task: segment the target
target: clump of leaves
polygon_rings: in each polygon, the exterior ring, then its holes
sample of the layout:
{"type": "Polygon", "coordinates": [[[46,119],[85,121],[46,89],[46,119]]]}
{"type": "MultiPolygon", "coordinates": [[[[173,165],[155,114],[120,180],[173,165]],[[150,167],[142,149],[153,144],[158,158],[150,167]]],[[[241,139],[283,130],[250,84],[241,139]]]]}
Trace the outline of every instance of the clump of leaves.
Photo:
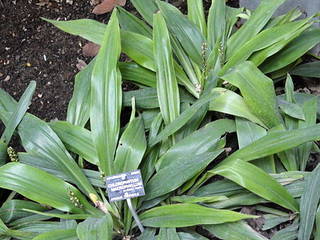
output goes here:
{"type": "MultiPolygon", "coordinates": [[[[29,114],[25,114],[17,130],[26,152],[18,154],[20,163],[8,163],[0,168],[0,186],[14,191],[33,201],[8,199],[0,210],[0,216],[3,222],[1,235],[6,238],[33,239],[112,239],[139,234],[128,207],[122,202],[110,203],[105,192],[104,177],[140,168],[145,184],[146,196],[132,201],[146,230],[140,235],[140,239],[208,239],[195,232],[193,226],[201,225],[221,239],[267,239],[241,220],[258,217],[239,212],[243,206],[254,206],[265,218],[263,230],[271,229],[282,223],[293,220],[292,224],[273,235],[274,240],[286,235],[303,240],[319,236],[316,210],[319,204],[319,191],[312,180],[318,182],[319,168],[306,172],[310,153],[319,150],[313,142],[320,139],[320,126],[316,124],[319,113],[318,97],[294,92],[293,81],[288,73],[305,53],[320,40],[320,30],[312,28],[313,18],[296,20],[301,14],[295,10],[272,20],[273,13],[284,1],[262,1],[260,7],[251,14],[225,6],[225,0],[214,0],[206,20],[201,1],[188,0],[188,16],[184,16],[177,8],[163,1],[131,0],[145,21],[143,21],[121,8],[114,10],[110,22],[106,25],[90,20],[77,20],[64,22],[48,20],[59,28],[101,45],[99,52],[95,59],[76,76],[74,93],[68,107],[67,121],[45,122],[29,114]],[[285,94],[277,96],[274,87],[274,78],[285,76],[285,94]],[[141,87],[138,91],[121,92],[121,80],[131,81],[141,87]],[[124,126],[120,124],[120,115],[124,107],[132,107],[131,117],[124,126]],[[249,18],[240,29],[233,27],[239,17],[249,18]],[[118,62],[121,51],[131,58],[131,62],[118,62]],[[210,182],[215,175],[223,176],[223,180],[210,182]],[[229,114],[228,118],[216,112],[229,114]],[[281,211],[272,207],[281,206],[281,211]],[[51,219],[60,218],[60,223],[51,219]]],[[[7,127],[10,118],[19,106],[9,95],[0,90],[1,119],[7,127]]]]}

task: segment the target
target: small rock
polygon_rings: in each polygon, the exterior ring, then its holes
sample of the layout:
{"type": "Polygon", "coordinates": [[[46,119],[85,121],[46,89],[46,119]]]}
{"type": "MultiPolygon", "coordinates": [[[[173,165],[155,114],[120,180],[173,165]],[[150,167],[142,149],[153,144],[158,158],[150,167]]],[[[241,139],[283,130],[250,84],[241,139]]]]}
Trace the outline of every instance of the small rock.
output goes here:
{"type": "Polygon", "coordinates": [[[6,82],[9,81],[11,77],[8,75],[7,75],[5,79],[2,81],[6,82]]]}

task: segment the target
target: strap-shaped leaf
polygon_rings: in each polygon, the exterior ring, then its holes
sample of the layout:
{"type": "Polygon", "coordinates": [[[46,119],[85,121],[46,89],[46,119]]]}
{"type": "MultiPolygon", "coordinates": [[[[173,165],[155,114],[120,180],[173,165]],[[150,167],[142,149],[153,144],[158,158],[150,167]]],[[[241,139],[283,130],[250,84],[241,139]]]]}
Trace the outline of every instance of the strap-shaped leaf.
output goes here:
{"type": "Polygon", "coordinates": [[[141,117],[138,117],[129,122],[119,141],[119,145],[117,149],[116,156],[114,164],[115,164],[115,168],[118,173],[126,172],[136,170],[140,164],[144,155],[147,145],[145,137],[143,121],[141,117]]]}
{"type": "MultiPolygon", "coordinates": [[[[278,51],[282,48],[288,43],[288,39],[292,41],[292,37],[297,37],[297,31],[299,35],[300,33],[306,29],[311,26],[310,18],[302,20],[285,24],[275,27],[267,29],[263,31],[242,46],[240,46],[235,53],[233,53],[229,60],[225,65],[222,70],[222,72],[226,72],[227,70],[240,63],[246,60],[255,52],[260,51],[266,48],[271,46],[278,51]],[[281,43],[279,48],[274,45],[278,44],[281,43]]],[[[276,52],[268,51],[268,54],[265,56],[262,58],[267,58],[271,54],[276,52]]],[[[258,61],[263,61],[262,59],[258,61]]],[[[261,56],[259,58],[263,57],[261,56]]]]}
{"type": "Polygon", "coordinates": [[[180,240],[180,238],[175,228],[160,228],[159,234],[157,236],[157,240],[180,240]]]}
{"type": "Polygon", "coordinates": [[[102,217],[98,218],[94,218],[92,217],[87,219],[79,224],[76,231],[78,236],[79,240],[100,240],[105,239],[107,240],[112,239],[112,232],[113,224],[112,219],[109,213],[107,213],[102,217]]]}
{"type": "MultiPolygon", "coordinates": [[[[204,37],[201,33],[198,27],[193,23],[188,20],[186,16],[185,16],[176,8],[172,5],[168,3],[161,1],[157,1],[159,8],[161,13],[164,17],[171,34],[177,38],[185,51],[188,55],[194,62],[200,66],[203,64],[205,56],[203,55],[202,51],[205,41],[204,37]]],[[[154,28],[158,26],[155,23],[154,28]]]]}
{"type": "Polygon", "coordinates": [[[208,16],[208,31],[207,29],[208,34],[207,38],[209,44],[212,49],[218,44],[219,47],[224,47],[224,43],[226,34],[226,4],[224,0],[214,0],[211,5],[208,16]],[[220,41],[220,43],[216,42],[220,41]]]}
{"type": "Polygon", "coordinates": [[[205,229],[209,231],[209,232],[222,239],[229,240],[266,240],[268,239],[254,230],[244,221],[238,221],[240,222],[230,223],[226,223],[222,224],[212,225],[205,226],[205,229]]]}
{"type": "Polygon", "coordinates": [[[100,44],[103,40],[104,33],[106,29],[107,25],[91,19],[84,19],[65,21],[59,21],[42,18],[44,20],[52,24],[61,30],[71,34],[80,36],[88,40],[97,44],[100,44]]]}
{"type": "Polygon", "coordinates": [[[131,1],[133,5],[138,11],[144,19],[145,21],[151,25],[152,25],[153,21],[153,14],[157,12],[158,8],[156,4],[156,0],[131,0],[131,1]]]}
{"type": "Polygon", "coordinates": [[[239,159],[227,162],[223,162],[217,166],[217,167],[210,171],[210,173],[217,174],[227,178],[235,182],[243,187],[264,198],[280,205],[293,211],[298,211],[298,204],[288,191],[269,175],[259,168],[249,163],[239,159]]]}
{"type": "Polygon", "coordinates": [[[178,116],[174,121],[169,124],[160,132],[158,136],[151,141],[149,143],[150,147],[155,145],[161,141],[166,139],[168,137],[173,134],[180,129],[199,111],[201,107],[205,106],[217,93],[213,92],[212,93],[204,96],[193,104],[193,105],[189,107],[178,116]]]}
{"type": "Polygon", "coordinates": [[[254,218],[256,216],[242,214],[235,212],[227,210],[220,210],[209,208],[194,204],[171,204],[173,205],[168,205],[154,208],[141,214],[140,218],[145,226],[156,227],[185,227],[199,225],[215,224],[219,224],[229,222],[235,222],[243,219],[254,218]]]}
{"type": "Polygon", "coordinates": [[[121,28],[122,29],[124,30],[133,32],[144,35],[150,38],[152,38],[152,29],[143,21],[138,18],[134,15],[127,11],[123,8],[122,7],[118,7],[118,17],[121,28]]]}
{"type": "Polygon", "coordinates": [[[114,156],[118,140],[120,127],[120,117],[122,101],[121,75],[117,67],[118,60],[120,56],[121,49],[119,24],[117,18],[117,12],[114,10],[105,33],[99,53],[96,58],[96,62],[92,73],[91,82],[91,94],[90,119],[93,141],[96,147],[101,169],[106,175],[112,175],[113,171],[113,166],[114,156]]]}
{"type": "Polygon", "coordinates": [[[131,81],[135,83],[155,88],[156,86],[156,77],[155,73],[135,63],[131,62],[132,63],[126,62],[119,62],[119,68],[121,72],[122,78],[122,79],[127,81],[131,81]]]}
{"type": "Polygon", "coordinates": [[[320,191],[318,185],[320,181],[320,166],[318,166],[307,178],[304,192],[301,198],[300,205],[300,224],[298,236],[298,240],[305,240],[310,239],[313,231],[313,227],[315,223],[316,216],[317,210],[319,204],[320,196],[320,191]]]}
{"type": "Polygon", "coordinates": [[[187,1],[188,11],[188,16],[189,20],[199,27],[199,29],[204,37],[205,36],[207,35],[207,30],[205,17],[203,5],[203,1],[193,0],[189,0],[187,1]]]}
{"type": "Polygon", "coordinates": [[[95,213],[98,211],[88,203],[86,199],[76,188],[60,179],[43,171],[33,167],[19,163],[9,163],[0,168],[0,187],[14,191],[34,201],[51,206],[64,211],[75,213],[84,213],[85,211],[95,213]],[[83,208],[77,207],[70,199],[71,195],[79,199],[79,204],[83,205],[83,208]]]}
{"type": "Polygon", "coordinates": [[[1,140],[6,141],[4,142],[9,143],[14,132],[14,131],[19,124],[26,112],[31,102],[32,97],[36,87],[36,83],[35,81],[31,81],[29,85],[21,97],[19,101],[16,106],[16,108],[11,110],[13,112],[10,117],[6,126],[6,128],[1,138],[1,140]]]}
{"type": "Polygon", "coordinates": [[[92,143],[92,139],[91,132],[83,127],[77,126],[67,122],[63,121],[57,121],[49,123],[51,127],[59,137],[68,149],[73,152],[78,154],[92,164],[99,165],[99,161],[97,155],[95,147],[92,143]]]}
{"type": "Polygon", "coordinates": [[[280,5],[286,1],[284,0],[263,0],[257,9],[253,13],[249,19],[236,33],[232,35],[227,44],[227,59],[231,56],[236,52],[238,47],[243,45],[249,40],[262,30],[264,26],[268,23],[273,14],[280,5]]]}
{"type": "Polygon", "coordinates": [[[137,63],[146,68],[153,71],[155,70],[155,63],[153,50],[152,45],[153,47],[153,43],[152,39],[140,34],[128,31],[121,30],[121,43],[122,51],[137,63]]]}
{"type": "Polygon", "coordinates": [[[307,77],[318,78],[320,78],[320,62],[318,61],[316,62],[312,62],[300,65],[294,68],[291,72],[292,75],[307,77]]]}
{"type": "Polygon", "coordinates": [[[30,114],[27,114],[22,121],[19,126],[19,133],[22,143],[23,147],[27,150],[27,152],[49,161],[59,169],[66,175],[85,193],[86,193],[88,197],[90,193],[95,193],[94,189],[82,171],[74,160],[65,148],[65,147],[54,131],[50,128],[48,124],[34,116],[30,114]]]}
{"type": "Polygon", "coordinates": [[[164,19],[160,13],[154,15],[154,59],[156,66],[157,82],[157,86],[158,98],[161,112],[164,120],[167,125],[180,115],[180,100],[177,81],[173,63],[173,58],[170,40],[168,31],[166,23],[164,19]]]}
{"type": "Polygon", "coordinates": [[[260,66],[260,68],[264,73],[268,73],[273,72],[282,68],[292,63],[302,56],[320,42],[320,29],[316,28],[311,28],[306,31],[290,43],[281,51],[268,59],[265,63],[260,66]]]}
{"type": "Polygon", "coordinates": [[[251,112],[257,116],[264,124],[270,128],[274,127],[281,124],[281,120],[280,115],[277,108],[277,104],[275,90],[273,85],[273,81],[262,73],[252,62],[247,61],[234,67],[232,71],[221,77],[224,80],[228,81],[233,85],[239,88],[246,104],[247,104],[251,112]]]}
{"type": "Polygon", "coordinates": [[[227,158],[230,160],[241,159],[245,161],[249,161],[267,156],[293,148],[307,142],[319,140],[320,138],[320,125],[318,124],[313,126],[305,128],[287,131],[274,131],[269,133],[264,137],[261,138],[247,146],[235,152],[227,158]]]}
{"type": "Polygon", "coordinates": [[[220,154],[224,150],[221,150],[223,144],[219,142],[221,136],[227,132],[235,131],[235,125],[233,121],[229,120],[219,120],[209,124],[205,127],[197,131],[180,141],[168,150],[166,154],[158,161],[159,165],[159,171],[154,175],[146,186],[146,192],[147,194],[146,199],[151,199],[163,195],[176,189],[194,176],[203,169],[220,154]],[[170,183],[164,179],[171,179],[170,183]],[[177,170],[180,174],[176,174],[177,170]]]}
{"type": "Polygon", "coordinates": [[[68,229],[64,230],[56,230],[44,233],[41,234],[34,238],[32,239],[35,240],[49,240],[47,239],[54,240],[76,240],[78,239],[76,233],[76,229],[68,229]]]}
{"type": "Polygon", "coordinates": [[[74,86],[73,95],[68,105],[67,116],[67,121],[75,125],[79,125],[83,128],[88,121],[90,116],[90,94],[91,88],[90,83],[92,72],[95,62],[93,59],[86,67],[75,76],[75,82],[74,86]]]}
{"type": "Polygon", "coordinates": [[[209,105],[209,111],[215,111],[224,113],[240,117],[245,118],[262,126],[265,126],[261,120],[251,112],[249,108],[242,97],[236,93],[230,90],[223,88],[214,88],[213,91],[217,93],[219,93],[219,95],[212,100],[209,105]]]}

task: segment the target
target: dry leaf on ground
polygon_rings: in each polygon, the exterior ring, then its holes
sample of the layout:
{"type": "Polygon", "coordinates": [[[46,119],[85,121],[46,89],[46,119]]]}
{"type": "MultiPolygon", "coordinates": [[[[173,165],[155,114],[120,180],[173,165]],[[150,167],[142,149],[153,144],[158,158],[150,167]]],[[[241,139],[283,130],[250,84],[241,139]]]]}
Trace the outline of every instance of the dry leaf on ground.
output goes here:
{"type": "Polygon", "coordinates": [[[126,1],[127,0],[102,0],[102,2],[94,8],[92,12],[97,15],[106,13],[112,11],[114,7],[118,5],[123,6],[125,5],[126,1]]]}

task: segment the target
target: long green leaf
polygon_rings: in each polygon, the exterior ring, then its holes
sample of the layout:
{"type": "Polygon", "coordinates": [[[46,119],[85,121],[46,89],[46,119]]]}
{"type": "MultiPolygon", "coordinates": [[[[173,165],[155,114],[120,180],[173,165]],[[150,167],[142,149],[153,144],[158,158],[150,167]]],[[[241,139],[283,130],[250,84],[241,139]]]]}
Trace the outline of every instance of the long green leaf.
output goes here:
{"type": "Polygon", "coordinates": [[[185,227],[199,225],[215,224],[219,224],[227,222],[233,222],[245,219],[251,218],[255,218],[255,216],[242,214],[235,212],[227,210],[220,210],[209,208],[194,204],[173,204],[154,208],[145,212],[140,215],[140,218],[145,226],[156,227],[185,227]]]}
{"type": "Polygon", "coordinates": [[[240,222],[231,223],[227,223],[221,224],[204,226],[206,227],[204,228],[216,236],[222,239],[227,240],[267,240],[267,238],[257,232],[250,227],[247,223],[243,221],[238,221],[240,222]]]}
{"type": "MultiPolygon", "coordinates": [[[[268,47],[272,46],[274,50],[279,50],[275,46],[275,44],[280,44],[281,49],[292,37],[296,37],[297,32],[300,33],[304,30],[311,25],[308,18],[303,20],[285,24],[275,27],[267,29],[263,31],[242,46],[231,56],[229,60],[225,65],[222,70],[222,72],[226,72],[227,70],[240,63],[246,60],[255,52],[263,50],[268,47]]],[[[263,62],[262,58],[267,58],[268,55],[262,57],[260,54],[259,61],[263,62]]],[[[268,51],[268,54],[272,54],[272,51],[268,51]]]]}
{"type": "Polygon", "coordinates": [[[153,21],[153,14],[157,12],[158,8],[155,0],[131,0],[131,1],[133,5],[138,11],[144,19],[145,21],[151,25],[152,25],[153,21]]]}
{"type": "Polygon", "coordinates": [[[276,10],[281,4],[285,2],[285,0],[262,0],[258,8],[254,11],[252,15],[249,19],[236,33],[232,35],[227,44],[227,59],[236,52],[238,47],[243,45],[249,40],[253,38],[256,34],[260,32],[270,19],[276,10]]]}
{"type": "Polygon", "coordinates": [[[316,229],[315,236],[315,240],[319,240],[320,238],[320,204],[317,210],[316,217],[316,229]]]}
{"type": "Polygon", "coordinates": [[[271,239],[272,240],[296,240],[297,238],[298,230],[299,226],[299,222],[297,218],[292,224],[285,228],[280,230],[281,231],[276,232],[271,239]]]}
{"type": "Polygon", "coordinates": [[[138,240],[155,240],[155,236],[156,230],[153,228],[146,228],[144,232],[139,236],[138,240]]]}
{"type": "Polygon", "coordinates": [[[106,175],[111,175],[114,171],[113,163],[120,127],[120,116],[122,100],[121,87],[121,75],[117,67],[117,63],[120,56],[120,31],[116,13],[116,11],[114,11],[105,33],[101,48],[96,58],[96,62],[92,73],[91,84],[91,94],[90,121],[93,141],[96,147],[101,169],[106,175]]]}
{"type": "Polygon", "coordinates": [[[76,231],[78,236],[79,240],[100,240],[104,239],[107,240],[111,240],[112,238],[112,232],[113,224],[112,219],[109,213],[108,212],[105,216],[98,218],[94,218],[92,217],[87,219],[79,224],[76,231]]]}
{"type": "Polygon", "coordinates": [[[268,73],[273,72],[282,68],[292,63],[302,56],[320,42],[320,29],[315,28],[311,28],[303,33],[289,44],[281,51],[277,54],[268,59],[260,68],[264,73],[268,73]]]}
{"type": "MultiPolygon", "coordinates": [[[[159,7],[161,13],[164,17],[171,34],[173,34],[179,41],[185,51],[188,55],[194,62],[200,66],[203,64],[204,58],[202,51],[205,40],[199,29],[195,24],[191,22],[176,8],[172,5],[168,3],[162,1],[158,1],[157,3],[159,7]]],[[[157,26],[154,22],[154,27],[158,27],[157,26]]]]}
{"type": "Polygon", "coordinates": [[[249,163],[239,159],[229,162],[225,163],[223,162],[217,166],[217,167],[210,171],[210,173],[217,174],[227,178],[233,181],[256,194],[264,198],[280,205],[293,211],[298,211],[298,204],[285,188],[284,188],[277,182],[265,172],[259,168],[249,163]]]}
{"type": "Polygon", "coordinates": [[[86,211],[92,212],[92,209],[96,211],[87,201],[85,197],[73,186],[56,177],[36,168],[26,165],[18,163],[10,163],[0,168],[0,187],[14,191],[34,201],[51,206],[64,211],[75,213],[83,213],[86,211]],[[77,207],[70,199],[71,193],[78,198],[81,205],[83,205],[83,208],[77,207]]]}
{"type": "Polygon", "coordinates": [[[35,81],[31,81],[28,87],[23,94],[20,99],[16,107],[16,109],[12,109],[12,115],[11,115],[5,130],[2,136],[1,140],[6,141],[4,142],[9,143],[14,132],[14,131],[19,124],[26,112],[31,102],[32,96],[34,92],[36,87],[36,83],[35,81]]]}
{"type": "Polygon", "coordinates": [[[226,5],[224,0],[214,0],[211,5],[208,16],[208,35],[207,39],[210,46],[213,50],[214,46],[218,43],[216,42],[221,40],[220,47],[225,45],[224,44],[226,33],[226,5]]]}
{"type": "Polygon", "coordinates": [[[320,125],[319,124],[306,128],[287,131],[276,131],[269,133],[264,137],[261,138],[249,145],[235,152],[227,158],[230,160],[241,159],[245,161],[249,161],[267,156],[290,149],[298,146],[304,143],[320,139],[320,125]]]}
{"type": "Polygon", "coordinates": [[[156,137],[151,141],[149,143],[150,147],[155,145],[161,141],[166,139],[168,137],[173,134],[185,125],[200,109],[202,107],[210,101],[217,94],[214,92],[205,96],[204,96],[197,101],[191,106],[181,113],[181,115],[177,117],[174,121],[169,124],[161,131],[157,137],[156,137]]]}
{"type": "Polygon", "coordinates": [[[164,120],[167,125],[180,115],[180,100],[179,95],[178,86],[175,73],[173,63],[173,59],[169,35],[164,19],[160,13],[154,15],[154,58],[156,64],[157,82],[157,88],[159,103],[162,115],[164,120]]]}
{"type": "Polygon", "coordinates": [[[272,80],[264,75],[252,62],[244,62],[244,63],[237,65],[233,70],[222,77],[222,79],[228,81],[233,85],[239,88],[244,98],[244,100],[249,107],[250,111],[256,115],[265,125],[271,128],[280,124],[281,120],[280,115],[277,108],[277,104],[275,92],[272,80]]]}
{"type": "Polygon", "coordinates": [[[301,198],[300,205],[300,224],[298,236],[298,240],[309,240],[311,237],[313,231],[313,227],[315,223],[316,215],[317,210],[320,198],[320,191],[318,185],[320,181],[320,165],[315,169],[314,169],[310,176],[307,177],[305,190],[301,198]]]}
{"type": "Polygon", "coordinates": [[[194,0],[189,0],[187,1],[188,11],[188,17],[190,21],[191,21],[198,26],[203,36],[206,36],[207,31],[206,27],[206,23],[203,5],[203,3],[202,1],[194,0]]]}
{"type": "Polygon", "coordinates": [[[119,145],[116,153],[115,162],[114,162],[117,173],[132,171],[138,168],[141,162],[145,152],[147,145],[145,137],[143,121],[141,117],[138,117],[129,122],[127,127],[123,133],[119,141],[119,145]]]}
{"type": "Polygon", "coordinates": [[[127,11],[123,8],[122,7],[118,7],[118,17],[121,28],[122,29],[124,30],[133,32],[144,35],[150,38],[152,38],[152,29],[144,22],[138,18],[134,15],[127,11]]]}
{"type": "Polygon", "coordinates": [[[33,214],[22,210],[28,208],[29,209],[37,211],[42,211],[40,212],[47,210],[47,208],[43,206],[40,205],[40,204],[29,201],[23,200],[18,200],[14,199],[16,200],[10,200],[5,202],[0,209],[0,218],[6,223],[12,222],[16,220],[24,218],[29,216],[33,214]]]}
{"type": "Polygon", "coordinates": [[[67,121],[75,125],[78,125],[84,127],[88,121],[90,116],[90,94],[91,88],[90,83],[92,71],[95,63],[93,59],[88,65],[75,76],[75,82],[74,86],[73,95],[68,105],[67,116],[67,121]]]}
{"type": "Polygon", "coordinates": [[[38,235],[37,237],[33,238],[33,240],[76,240],[78,239],[76,234],[76,230],[74,229],[69,229],[65,230],[58,230],[52,231],[38,235]]]}
{"type": "Polygon", "coordinates": [[[127,31],[121,30],[121,45],[122,49],[121,50],[133,60],[142,66],[150,70],[154,71],[155,69],[155,63],[154,54],[152,50],[153,43],[152,39],[151,39],[140,34],[135,33],[127,31]]]}
{"type": "Polygon", "coordinates": [[[157,240],[180,240],[180,238],[178,234],[177,233],[175,228],[160,228],[159,234],[158,235],[156,239],[157,240]]]}
{"type": "Polygon", "coordinates": [[[90,131],[84,128],[72,124],[64,121],[57,121],[49,123],[51,127],[58,136],[68,149],[73,152],[78,154],[92,164],[99,165],[99,161],[97,155],[95,147],[92,143],[92,139],[90,131]]]}
{"type": "Polygon", "coordinates": [[[77,186],[88,195],[91,193],[95,193],[95,190],[84,175],[82,171],[71,156],[67,151],[61,141],[51,128],[44,122],[32,115],[26,115],[20,124],[19,129],[19,134],[21,138],[22,144],[27,151],[28,152],[45,159],[55,165],[65,174],[70,177],[77,186]]]}
{"type": "Polygon", "coordinates": [[[249,121],[243,119],[237,118],[236,119],[237,134],[238,140],[239,149],[240,149],[248,145],[262,137],[266,135],[267,133],[267,131],[263,128],[249,121]]]}
{"type": "Polygon", "coordinates": [[[139,84],[143,84],[143,85],[151,87],[156,88],[156,77],[155,73],[145,68],[144,68],[137,64],[132,62],[131,63],[127,62],[119,62],[119,68],[121,72],[122,78],[122,79],[126,81],[130,81],[139,84]]]}
{"type": "MultiPolygon", "coordinates": [[[[298,126],[299,128],[303,128],[315,125],[317,120],[317,99],[318,98],[314,97],[310,100],[303,103],[303,109],[305,117],[305,121],[299,121],[298,126]]],[[[313,144],[314,143],[310,142],[303,145],[298,148],[298,158],[300,161],[300,169],[304,171],[306,167],[308,162],[312,147],[313,144]]]]}
{"type": "Polygon", "coordinates": [[[107,25],[91,19],[83,19],[67,21],[59,21],[42,18],[44,20],[52,24],[63,31],[64,31],[71,34],[80,36],[84,38],[97,44],[100,44],[103,40],[104,33],[106,29],[107,25]]]}
{"type": "Polygon", "coordinates": [[[318,61],[316,62],[312,62],[300,65],[294,68],[291,72],[292,75],[300,76],[305,77],[320,78],[320,62],[318,61]]]}
{"type": "Polygon", "coordinates": [[[211,101],[209,107],[209,111],[215,111],[224,113],[240,117],[245,118],[262,126],[265,126],[263,122],[252,113],[242,97],[236,93],[230,90],[223,88],[214,88],[213,91],[219,93],[219,95],[211,101]]]}
{"type": "Polygon", "coordinates": [[[160,163],[159,170],[149,182],[146,186],[146,192],[147,194],[146,199],[151,199],[165,194],[174,190],[190,179],[202,170],[222,152],[221,147],[219,144],[220,137],[227,132],[235,131],[235,126],[233,121],[229,120],[219,120],[209,124],[205,127],[195,132],[182,140],[169,149],[165,155],[158,161],[160,163]],[[178,170],[181,174],[175,174],[178,170]],[[169,183],[166,179],[172,179],[169,183]]]}

